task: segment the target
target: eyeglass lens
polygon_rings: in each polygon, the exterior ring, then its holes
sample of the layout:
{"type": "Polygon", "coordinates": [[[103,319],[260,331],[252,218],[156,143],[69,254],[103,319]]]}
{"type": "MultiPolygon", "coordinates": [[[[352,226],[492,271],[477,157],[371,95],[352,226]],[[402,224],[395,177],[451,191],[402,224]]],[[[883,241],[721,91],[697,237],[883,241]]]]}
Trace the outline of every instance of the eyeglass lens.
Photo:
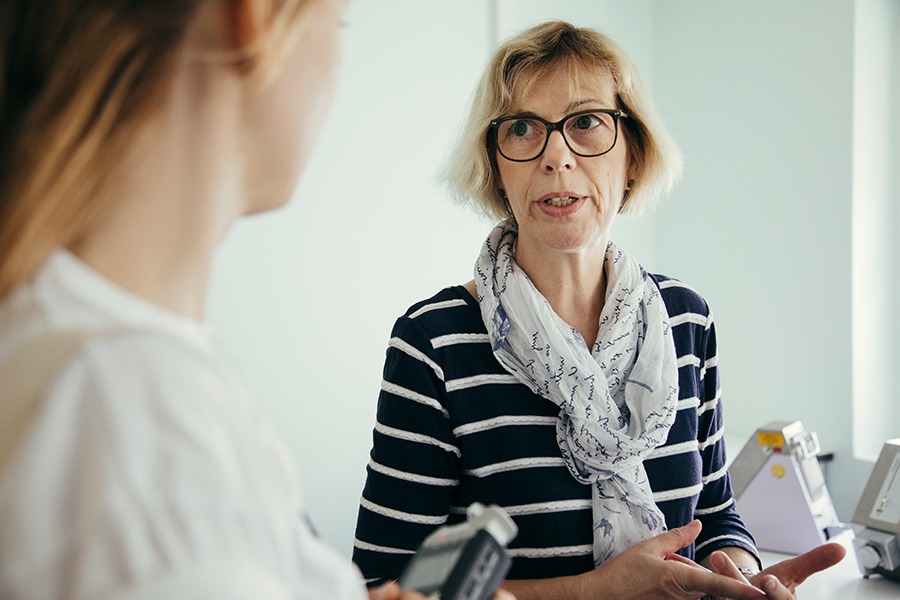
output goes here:
{"type": "MultiPolygon", "coordinates": [[[[609,151],[616,142],[616,119],[610,114],[602,112],[583,112],[570,115],[563,123],[562,132],[568,145],[577,155],[596,156],[609,151]]],[[[548,126],[544,121],[527,117],[514,117],[498,121],[497,144],[502,155],[511,160],[525,161],[537,158],[542,152],[548,137],[548,126]]]]}

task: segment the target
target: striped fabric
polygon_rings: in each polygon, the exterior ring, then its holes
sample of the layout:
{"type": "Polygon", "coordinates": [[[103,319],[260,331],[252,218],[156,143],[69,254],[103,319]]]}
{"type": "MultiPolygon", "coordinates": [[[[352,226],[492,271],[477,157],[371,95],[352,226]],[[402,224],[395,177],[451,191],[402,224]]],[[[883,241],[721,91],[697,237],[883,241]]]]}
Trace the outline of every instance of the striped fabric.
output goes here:
{"type": "MultiPolygon", "coordinates": [[[[466,507],[474,501],[505,507],[520,529],[510,546],[513,561],[509,579],[544,578],[578,574],[593,569],[590,488],[576,482],[569,474],[557,446],[555,429],[558,407],[534,394],[508,374],[492,355],[476,300],[463,287],[452,287],[415,306],[396,322],[387,353],[368,474],[359,512],[353,558],[370,585],[397,578],[419,543],[438,526],[463,521],[466,507]]],[[[704,528],[695,545],[681,552],[696,561],[723,546],[737,546],[756,554],[752,538],[736,515],[726,468],[714,325],[705,300],[679,281],[655,275],[672,322],[679,372],[679,410],[666,442],[644,462],[654,495],[670,529],[699,518],[704,528]]]]}

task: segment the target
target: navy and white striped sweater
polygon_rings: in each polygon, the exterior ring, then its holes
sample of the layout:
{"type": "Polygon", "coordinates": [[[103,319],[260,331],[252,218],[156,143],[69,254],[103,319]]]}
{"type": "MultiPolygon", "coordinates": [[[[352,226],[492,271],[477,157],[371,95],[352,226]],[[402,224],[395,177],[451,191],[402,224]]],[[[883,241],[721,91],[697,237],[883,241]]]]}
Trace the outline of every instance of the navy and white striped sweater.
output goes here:
{"type": "MultiPolygon", "coordinates": [[[[503,506],[516,522],[520,532],[510,545],[513,562],[508,579],[533,579],[579,574],[593,569],[590,487],[577,482],[567,470],[556,441],[557,406],[531,392],[504,369],[493,356],[477,301],[461,286],[446,289],[413,307],[395,323],[387,353],[368,474],[359,512],[353,558],[371,586],[397,577],[419,544],[436,526],[463,521],[466,507],[475,501],[503,506]]],[[[665,442],[644,461],[654,497],[670,529],[699,518],[704,528],[696,543],[681,553],[698,561],[719,547],[736,546],[757,554],[752,538],[735,511],[726,465],[714,325],[707,304],[696,292],[676,280],[655,275],[673,327],[680,385],[677,417],[665,442]]]]}

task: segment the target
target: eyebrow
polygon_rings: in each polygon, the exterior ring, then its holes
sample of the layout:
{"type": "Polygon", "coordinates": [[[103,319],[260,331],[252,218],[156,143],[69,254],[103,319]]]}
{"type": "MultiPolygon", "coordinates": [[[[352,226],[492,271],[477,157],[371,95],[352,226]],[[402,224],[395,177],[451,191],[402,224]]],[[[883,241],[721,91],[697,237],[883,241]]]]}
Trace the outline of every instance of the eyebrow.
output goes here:
{"type": "MultiPolygon", "coordinates": [[[[565,107],[565,113],[568,114],[572,113],[576,109],[592,103],[600,105],[600,107],[604,107],[604,103],[601,101],[590,97],[589,99],[577,100],[570,103],[565,107]]],[[[528,111],[521,110],[512,114],[515,116],[540,116],[533,111],[528,111]]],[[[611,109],[615,109],[615,107],[608,107],[611,109]]]]}
{"type": "Polygon", "coordinates": [[[575,101],[569,104],[566,109],[567,113],[581,106],[588,104],[594,103],[598,104],[603,105],[603,102],[595,99],[584,99],[586,100],[575,101]]]}

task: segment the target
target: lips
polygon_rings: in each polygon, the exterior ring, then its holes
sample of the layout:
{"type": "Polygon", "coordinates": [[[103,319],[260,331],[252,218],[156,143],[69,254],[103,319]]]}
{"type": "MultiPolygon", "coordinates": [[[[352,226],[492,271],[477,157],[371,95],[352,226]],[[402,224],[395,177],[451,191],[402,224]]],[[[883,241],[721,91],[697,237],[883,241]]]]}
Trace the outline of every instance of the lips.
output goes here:
{"type": "Polygon", "coordinates": [[[557,207],[565,207],[581,199],[583,196],[567,190],[565,191],[553,192],[545,195],[539,198],[538,201],[550,206],[557,207]]]}
{"type": "Polygon", "coordinates": [[[549,198],[545,200],[544,199],[544,203],[555,207],[564,207],[576,202],[579,198],[572,196],[563,197],[549,198]]]}
{"type": "Polygon", "coordinates": [[[562,218],[567,217],[577,212],[586,200],[586,197],[570,191],[561,191],[547,194],[537,199],[537,205],[543,213],[550,217],[557,218],[562,218]]]}

